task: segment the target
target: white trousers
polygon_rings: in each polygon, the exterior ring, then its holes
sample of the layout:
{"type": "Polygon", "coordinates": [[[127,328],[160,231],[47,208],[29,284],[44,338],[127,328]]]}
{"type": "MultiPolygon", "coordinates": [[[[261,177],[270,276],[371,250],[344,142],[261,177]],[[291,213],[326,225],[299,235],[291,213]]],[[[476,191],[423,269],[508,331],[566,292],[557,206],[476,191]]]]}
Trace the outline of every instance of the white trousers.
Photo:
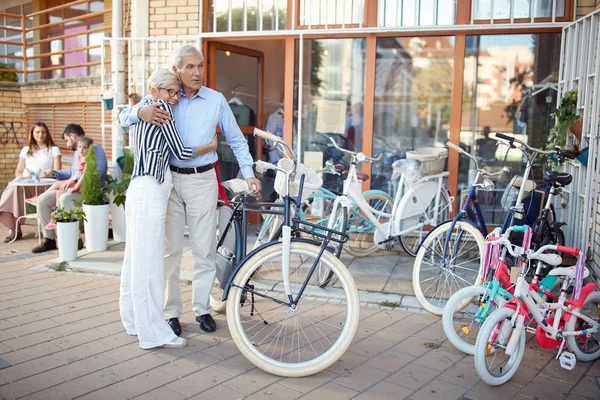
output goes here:
{"type": "Polygon", "coordinates": [[[138,176],[132,180],[127,192],[126,209],[126,219],[127,231],[125,253],[121,276],[120,297],[120,313],[122,322],[128,334],[138,336],[140,347],[144,349],[158,347],[173,340],[177,337],[163,317],[164,291],[164,243],[166,210],[168,198],[172,184],[169,171],[167,171],[164,184],[159,184],[153,176],[138,176]]]}
{"type": "Polygon", "coordinates": [[[165,267],[166,295],[164,311],[164,319],[179,318],[183,311],[180,289],[180,271],[182,255],[184,232],[184,225],[188,226],[194,263],[193,269],[192,294],[192,306],[194,314],[198,316],[210,313],[211,309],[209,301],[210,292],[215,279],[216,265],[216,206],[218,194],[218,188],[215,169],[201,173],[187,175],[173,172],[173,187],[168,201],[165,242],[165,267]]]}

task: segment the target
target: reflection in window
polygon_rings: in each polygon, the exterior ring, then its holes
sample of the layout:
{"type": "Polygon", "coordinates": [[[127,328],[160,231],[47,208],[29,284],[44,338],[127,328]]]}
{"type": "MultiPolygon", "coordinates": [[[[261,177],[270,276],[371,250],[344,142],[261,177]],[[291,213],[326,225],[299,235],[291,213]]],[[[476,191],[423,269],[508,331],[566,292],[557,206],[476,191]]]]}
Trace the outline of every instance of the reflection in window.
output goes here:
{"type": "Polygon", "coordinates": [[[387,27],[406,26],[424,26],[451,25],[455,23],[455,16],[456,0],[406,0],[402,1],[392,0],[379,0],[378,5],[378,25],[387,27]]]}
{"type": "Polygon", "coordinates": [[[394,192],[391,180],[392,164],[395,160],[404,158],[407,151],[420,147],[435,146],[444,146],[449,137],[453,73],[454,37],[430,37],[396,38],[390,37],[377,39],[377,48],[374,117],[373,155],[383,154],[382,160],[372,166],[373,179],[371,187],[394,192]]]}
{"type": "MultiPolygon", "coordinates": [[[[480,203],[484,209],[486,221],[494,225],[501,224],[504,215],[499,203],[508,179],[524,170],[521,155],[517,150],[506,153],[506,147],[497,147],[491,136],[496,132],[512,135],[536,147],[545,148],[549,129],[554,120],[550,116],[556,104],[556,85],[559,68],[560,46],[560,34],[556,33],[539,34],[467,36],[465,55],[463,99],[460,138],[460,146],[476,156],[480,163],[491,169],[499,169],[506,165],[512,170],[511,175],[497,179],[495,192],[482,194],[480,203]]],[[[476,167],[465,157],[461,157],[459,163],[459,190],[468,188],[474,177],[476,167]]],[[[539,179],[545,165],[540,164],[535,168],[533,178],[539,179]]]]}
{"type": "Polygon", "coordinates": [[[248,31],[275,30],[283,30],[286,26],[286,20],[287,0],[277,0],[265,2],[264,0],[241,0],[223,1],[209,0],[208,32],[248,31]],[[231,5],[231,19],[230,16],[230,3],[231,5]],[[215,27],[215,19],[216,21],[216,30],[215,27]]]}
{"type": "Polygon", "coordinates": [[[359,24],[363,23],[363,14],[364,0],[325,1],[317,0],[302,0],[300,3],[300,25],[338,25],[359,24]]]}
{"type": "MultiPolygon", "coordinates": [[[[555,17],[565,17],[565,0],[519,0],[514,0],[513,14],[515,19],[532,17],[532,6],[531,2],[533,1],[535,7],[534,14],[535,18],[551,18],[553,5],[555,3],[555,17]]],[[[475,0],[474,7],[474,20],[490,20],[493,13],[493,19],[510,19],[511,4],[511,0],[475,0]]]]}
{"type": "MultiPolygon", "coordinates": [[[[302,104],[302,123],[300,141],[300,148],[305,163],[314,168],[320,168],[328,159],[337,164],[343,164],[348,168],[349,162],[348,158],[331,146],[329,138],[333,138],[340,147],[362,152],[363,140],[363,112],[365,73],[365,39],[317,39],[319,40],[304,40],[304,52],[302,104]]],[[[298,145],[296,132],[299,124],[295,117],[294,126],[294,148],[298,145]]],[[[299,81],[298,68],[295,73],[296,93],[299,81]]],[[[328,186],[328,179],[334,179],[325,175],[325,186],[328,186]]],[[[298,111],[297,97],[294,110],[298,111]]],[[[299,59],[298,53],[295,59],[299,59]]],[[[299,47],[297,41],[297,52],[299,47]]]]}

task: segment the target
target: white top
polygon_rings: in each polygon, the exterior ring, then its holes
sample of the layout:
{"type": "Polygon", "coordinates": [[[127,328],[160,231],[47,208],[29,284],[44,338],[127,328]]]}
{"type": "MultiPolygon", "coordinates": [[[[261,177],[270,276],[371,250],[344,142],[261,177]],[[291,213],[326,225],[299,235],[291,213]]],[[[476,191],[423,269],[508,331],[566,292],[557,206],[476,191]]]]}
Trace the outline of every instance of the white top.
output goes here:
{"type": "Polygon", "coordinates": [[[44,172],[45,171],[53,168],[53,161],[55,156],[60,156],[61,154],[60,150],[56,145],[49,149],[41,149],[36,151],[30,156],[27,154],[29,150],[29,146],[25,146],[21,151],[19,157],[25,159],[25,169],[23,172],[23,176],[32,176],[27,170],[44,172]]]}

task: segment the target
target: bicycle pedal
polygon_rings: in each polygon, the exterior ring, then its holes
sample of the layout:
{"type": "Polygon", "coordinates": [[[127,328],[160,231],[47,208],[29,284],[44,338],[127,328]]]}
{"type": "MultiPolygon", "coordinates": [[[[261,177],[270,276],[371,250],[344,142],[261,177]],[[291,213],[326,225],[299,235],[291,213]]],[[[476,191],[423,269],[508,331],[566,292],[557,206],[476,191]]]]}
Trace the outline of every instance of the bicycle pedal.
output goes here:
{"type": "Polygon", "coordinates": [[[572,370],[575,368],[576,364],[576,358],[574,354],[572,353],[563,351],[559,358],[560,364],[562,368],[568,370],[572,370]]]}

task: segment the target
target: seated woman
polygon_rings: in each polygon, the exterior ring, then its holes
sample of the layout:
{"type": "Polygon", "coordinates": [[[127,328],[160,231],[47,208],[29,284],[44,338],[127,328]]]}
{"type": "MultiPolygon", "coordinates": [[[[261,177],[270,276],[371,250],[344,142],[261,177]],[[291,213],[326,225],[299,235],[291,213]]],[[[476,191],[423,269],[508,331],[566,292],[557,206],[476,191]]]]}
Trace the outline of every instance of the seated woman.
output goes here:
{"type": "MultiPolygon", "coordinates": [[[[61,154],[60,150],[54,143],[51,135],[45,123],[41,122],[37,122],[31,127],[28,140],[28,145],[21,150],[15,174],[16,178],[30,177],[32,173],[41,175],[46,172],[52,169],[61,169],[61,154]]],[[[16,222],[19,217],[25,215],[24,200],[23,196],[29,198],[36,195],[36,187],[20,187],[8,185],[5,189],[0,200],[0,222],[6,226],[9,230],[9,234],[4,241],[6,243],[22,237],[22,233],[20,227],[16,227],[16,222]]],[[[38,187],[38,194],[40,194],[42,189],[38,187]]]]}
{"type": "Polygon", "coordinates": [[[217,146],[216,136],[210,145],[194,147],[185,147],[177,130],[172,110],[179,100],[180,84],[178,76],[164,68],[154,72],[149,78],[150,98],[145,99],[145,105],[155,104],[170,114],[171,120],[160,127],[141,121],[136,124],[134,136],[135,154],[134,167],[130,184],[127,192],[126,211],[127,238],[121,276],[120,295],[120,310],[121,320],[128,335],[137,335],[140,347],[146,350],[157,347],[180,348],[187,344],[186,339],[176,336],[163,317],[164,295],[164,247],[167,204],[172,187],[172,181],[169,160],[172,155],[180,160],[189,159],[215,150],[217,146]]]}

